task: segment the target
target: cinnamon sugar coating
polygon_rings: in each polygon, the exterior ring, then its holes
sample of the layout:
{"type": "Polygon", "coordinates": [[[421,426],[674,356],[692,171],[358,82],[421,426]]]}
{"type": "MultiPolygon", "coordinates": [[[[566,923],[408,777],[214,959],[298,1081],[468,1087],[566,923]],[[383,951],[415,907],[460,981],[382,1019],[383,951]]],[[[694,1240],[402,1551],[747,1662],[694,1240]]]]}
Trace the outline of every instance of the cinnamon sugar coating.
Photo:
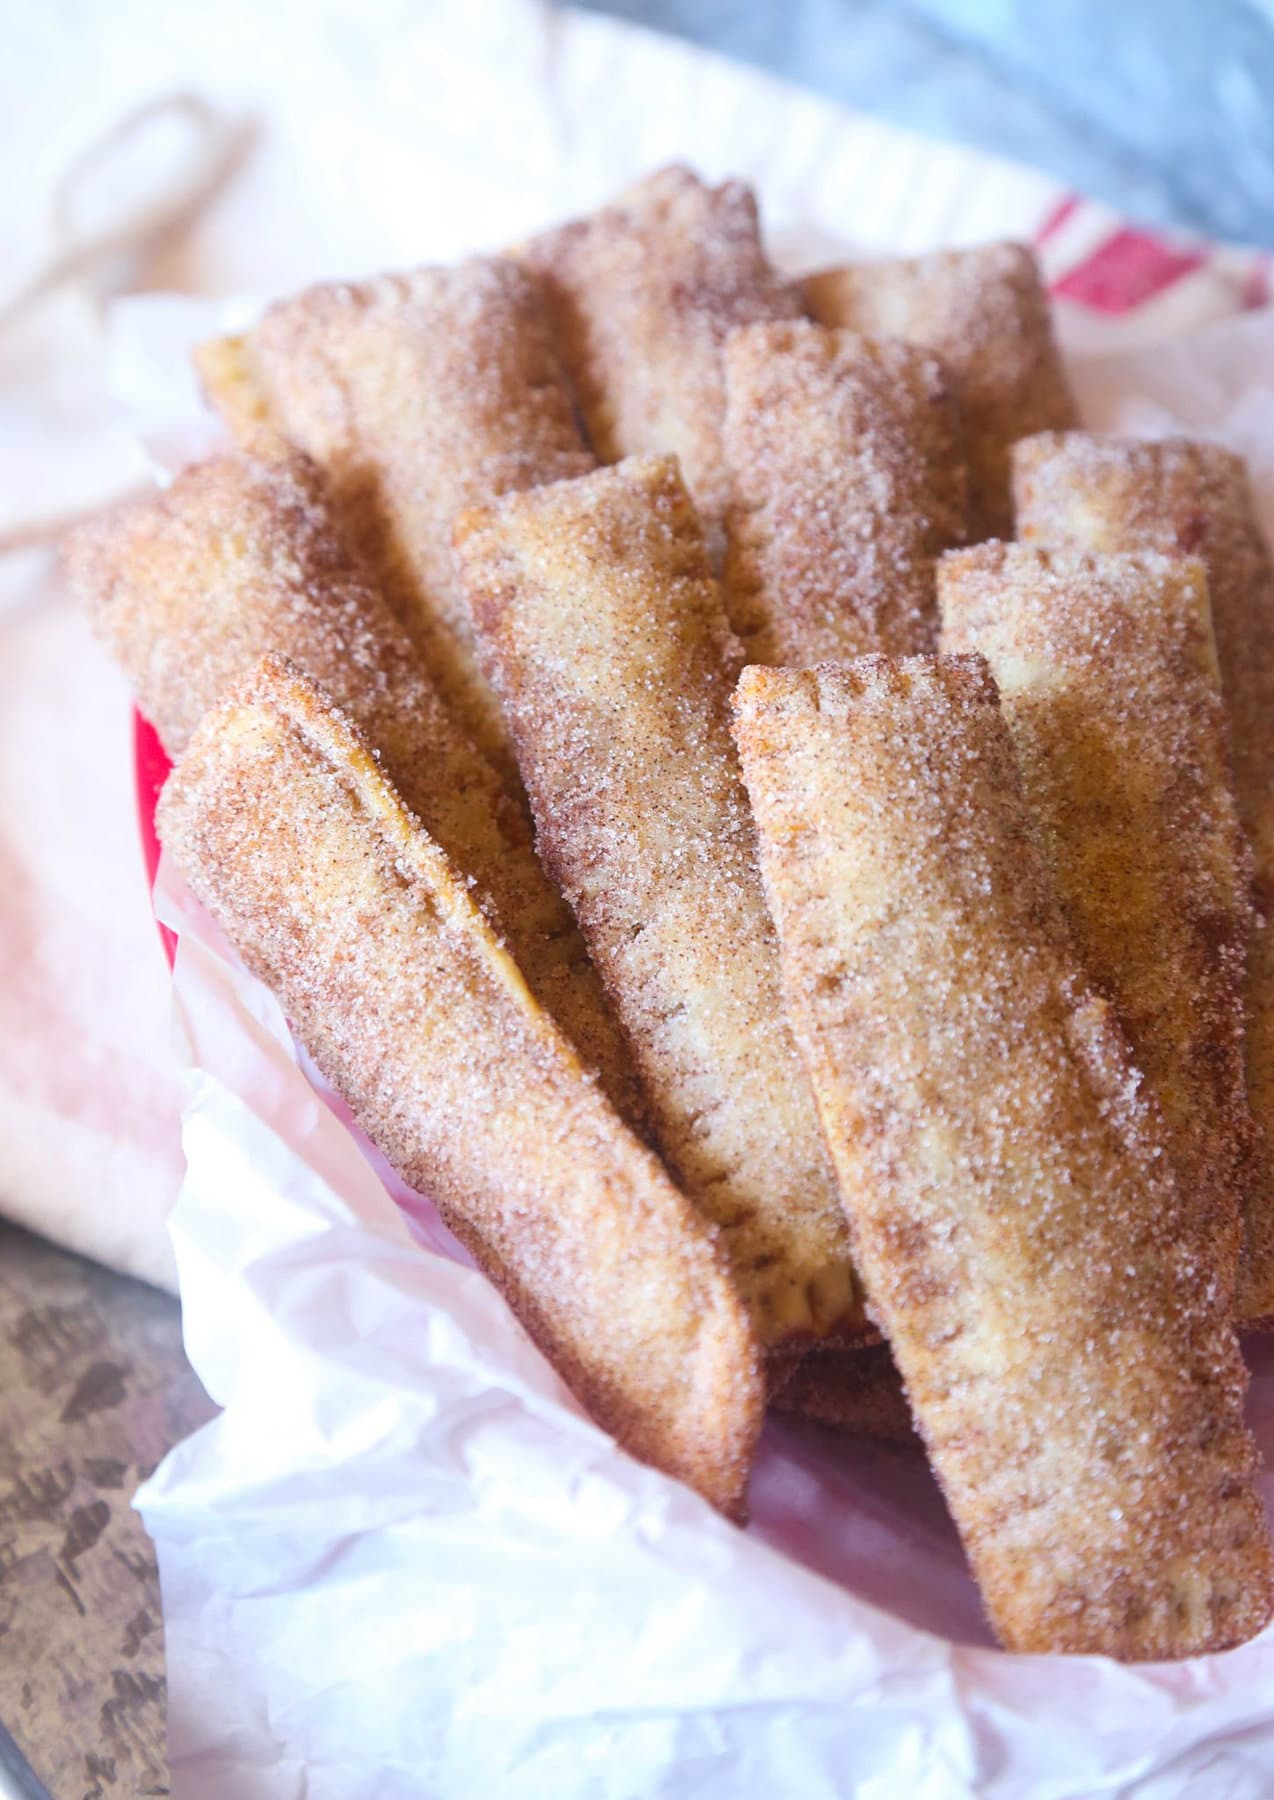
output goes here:
{"type": "Polygon", "coordinates": [[[512,779],[512,760],[498,707],[477,664],[466,607],[456,585],[450,552],[451,523],[456,511],[511,490],[582,473],[593,465],[576,425],[567,384],[552,343],[540,285],[533,274],[506,258],[475,258],[449,268],[426,268],[361,283],[322,285],[271,306],[247,336],[204,346],[195,356],[208,399],[245,447],[267,447],[281,437],[313,456],[325,471],[341,526],[405,624],[446,702],[485,753],[512,779]]]}
{"type": "Polygon", "coordinates": [[[673,165],[641,180],[600,212],[542,234],[517,252],[546,279],[559,344],[567,364],[593,449],[604,464],[635,454],[674,452],[707,525],[718,522],[729,497],[720,439],[725,405],[721,352],[730,329],[756,321],[799,317],[803,309],[797,289],[777,277],[762,249],[755,194],[739,180],[712,189],[685,167],[673,165]]]}
{"type": "Polygon", "coordinates": [[[271,658],[226,697],[197,731],[164,791],[157,816],[162,838],[252,971],[273,988],[314,1059],[403,1178],[432,1198],[582,1402],[629,1451],[691,1484],[723,1510],[739,1510],[764,1403],[759,1351],[713,1235],[649,1153],[627,1132],[527,988],[446,856],[405,808],[352,723],[290,666],[271,658]]]}
{"type": "Polygon", "coordinates": [[[1016,439],[1041,430],[1069,428],[1079,422],[1054,334],[1048,297],[1033,253],[1026,245],[1004,242],[904,259],[860,263],[826,271],[805,280],[805,297],[812,316],[825,325],[845,327],[874,336],[902,338],[939,354],[954,382],[963,409],[970,480],[969,540],[1011,536],[1010,449],[1016,439]]]}
{"type": "Polygon", "coordinates": [[[935,558],[962,540],[967,484],[959,422],[947,378],[936,356],[899,341],[877,340],[800,321],[746,326],[727,340],[725,449],[731,477],[724,584],[727,609],[750,662],[799,665],[875,652],[902,654],[933,650],[936,640],[935,558]]]}
{"type": "Polygon", "coordinates": [[[1163,1127],[1108,1008],[1086,984],[1048,881],[992,678],[980,656],[943,660],[868,658],[809,671],[747,669],[736,693],[736,729],[760,839],[763,872],[781,938],[786,997],[842,1182],[858,1263],[1000,1639],[1010,1650],[1103,1653],[1125,1659],[1189,1656],[1246,1640],[1271,1616],[1269,1529],[1254,1482],[1257,1454],[1242,1413],[1246,1377],[1222,1294],[1198,1272],[1189,1215],[1170,1168],[1163,1127]]]}
{"type": "Polygon", "coordinates": [[[756,866],[754,838],[729,731],[727,704],[739,657],[709,567],[700,525],[673,458],[632,459],[586,478],[513,496],[458,521],[458,552],[490,670],[502,696],[536,822],[539,852],[573,908],[646,1083],[660,1149],[686,1191],[719,1226],[765,1342],[780,1345],[863,1325],[834,1178],[781,1002],[775,941],[756,866]]]}
{"type": "Polygon", "coordinates": [[[1015,489],[1019,534],[1029,542],[1095,552],[1154,551],[1173,556],[1197,556],[1206,568],[1224,700],[1229,721],[1235,797],[1252,849],[1257,920],[1247,948],[1247,1083],[1260,1141],[1248,1177],[1245,1248],[1239,1276],[1238,1313],[1245,1321],[1274,1323],[1274,949],[1274,571],[1255,513],[1242,459],[1216,445],[1179,438],[1145,442],[1079,433],[1048,433],[1015,447],[1015,489]]]}
{"type": "Polygon", "coordinates": [[[919,1449],[920,1445],[900,1377],[887,1345],[874,1345],[847,1349],[828,1349],[805,1355],[770,1399],[771,1409],[781,1414],[807,1419],[857,1437],[864,1437],[919,1449]]]}
{"type": "Polygon", "coordinates": [[[596,1069],[625,1117],[640,1120],[643,1106],[630,1058],[572,917],[538,865],[524,813],[507,795],[497,772],[453,721],[400,623],[354,562],[334,528],[320,474],[309,459],[287,454],[266,460],[228,454],[185,470],[167,490],[104,515],[71,533],[64,549],[72,584],[98,632],[121,662],[170,756],[179,756],[206,710],[266,653],[285,654],[325,688],[365,732],[405,801],[482,896],[535,992],[596,1069]]]}
{"type": "Polygon", "coordinates": [[[947,556],[938,567],[944,651],[979,650],[991,665],[1055,889],[1083,965],[1120,1016],[1137,1062],[1164,1116],[1180,1188],[1196,1233],[1197,1279],[1214,1283],[1232,1306],[1254,1132],[1246,1094],[1244,996],[1246,948],[1252,925],[1248,854],[1231,791],[1227,735],[1204,571],[1197,560],[1050,552],[1018,545],[988,544],[947,556]]]}

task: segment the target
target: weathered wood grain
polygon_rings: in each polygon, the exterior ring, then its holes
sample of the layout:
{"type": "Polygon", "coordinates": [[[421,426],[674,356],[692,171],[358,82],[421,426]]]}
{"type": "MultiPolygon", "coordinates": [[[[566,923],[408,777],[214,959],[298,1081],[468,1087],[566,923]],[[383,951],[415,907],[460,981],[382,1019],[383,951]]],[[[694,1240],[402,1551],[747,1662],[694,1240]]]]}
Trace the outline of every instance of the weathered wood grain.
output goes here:
{"type": "Polygon", "coordinates": [[[210,1417],[214,1410],[183,1354],[177,1305],[168,1297],[55,1248],[4,1224],[0,1227],[0,1717],[55,1800],[109,1800],[167,1794],[164,1660],[159,1591],[153,1550],[131,1502],[134,1491],[172,1445],[210,1417]]]}

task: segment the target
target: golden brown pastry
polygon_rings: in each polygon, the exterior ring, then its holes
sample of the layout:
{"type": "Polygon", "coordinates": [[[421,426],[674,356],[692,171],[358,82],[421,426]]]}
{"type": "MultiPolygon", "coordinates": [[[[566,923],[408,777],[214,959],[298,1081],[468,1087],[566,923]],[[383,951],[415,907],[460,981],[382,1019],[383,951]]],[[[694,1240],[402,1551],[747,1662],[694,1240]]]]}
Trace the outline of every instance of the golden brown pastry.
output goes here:
{"type": "Polygon", "coordinates": [[[724,400],[722,348],[732,327],[761,320],[799,317],[803,309],[798,290],[777,278],[761,246],[755,195],[738,180],[712,189],[685,167],[669,166],[639,182],[598,213],[546,232],[517,253],[546,278],[557,333],[595,454],[606,464],[634,454],[676,452],[688,485],[709,526],[717,524],[728,493],[721,443],[724,400]]]}
{"type": "Polygon", "coordinates": [[[447,704],[485,753],[512,778],[512,761],[498,707],[481,674],[451,561],[450,529],[456,511],[514,489],[581,473],[593,465],[575,423],[569,391],[551,339],[540,285],[531,273],[505,258],[478,258],[450,268],[427,268],[362,283],[322,285],[271,306],[247,336],[204,346],[195,357],[208,399],[245,447],[267,448],[281,437],[310,454],[325,470],[341,527],[406,625],[447,704]]]}
{"type": "Polygon", "coordinates": [[[643,1104],[629,1055],[570,913],[538,865],[524,813],[507,795],[496,771],[452,720],[401,625],[352,560],[335,531],[318,471],[304,456],[265,460],[228,454],[187,469],[162,494],[123,506],[77,529],[65,543],[70,578],[97,631],[120,660],[170,756],[180,755],[200,718],[230,685],[268,651],[286,655],[320,683],[364,730],[402,796],[459,869],[474,880],[532,987],[600,1076],[625,1117],[641,1119],[643,1104]]]}
{"type": "Polygon", "coordinates": [[[1172,1174],[1162,1123],[1105,1003],[1086,985],[1048,880],[992,677],[980,656],[868,659],[806,671],[747,669],[736,693],[737,734],[759,834],[764,879],[781,938],[785,994],[851,1215],[856,1259],[1000,1638],[1009,1650],[1102,1653],[1127,1659],[1189,1656],[1246,1640],[1269,1620],[1272,1600],[1269,1531],[1254,1479],[1258,1453],[1242,1419],[1246,1375],[1219,1286],[1198,1281],[1189,1213],[1172,1174]]]}
{"type": "Polygon", "coordinates": [[[1243,461],[1216,445],[1182,439],[1145,442],[1075,433],[1048,433],[1015,447],[1015,489],[1019,534],[1030,543],[1105,553],[1145,550],[1199,558],[1206,568],[1221,679],[1230,727],[1234,787],[1239,814],[1252,846],[1257,923],[1248,946],[1247,1005],[1247,1083],[1259,1141],[1248,1179],[1245,1250],[1239,1277],[1238,1311],[1242,1320],[1274,1323],[1274,1084],[1274,867],[1274,566],[1255,516],[1243,461]]]}
{"type": "Polygon", "coordinates": [[[937,634],[934,559],[962,539],[967,486],[962,441],[948,381],[937,357],[908,345],[797,321],[743,326],[727,340],[725,448],[731,483],[723,586],[731,622],[743,642],[748,661],[799,666],[871,652],[902,654],[933,650],[937,634]]]}
{"type": "Polygon", "coordinates": [[[982,652],[994,674],[1055,889],[1085,970],[1115,1007],[1165,1119],[1179,1183],[1197,1234],[1196,1282],[1213,1282],[1233,1301],[1253,1136],[1244,1072],[1244,976],[1252,918],[1248,855],[1231,791],[1227,735],[1204,571],[1198,560],[1084,555],[993,543],[948,555],[938,567],[944,650],[982,652]]]}
{"type": "Polygon", "coordinates": [[[969,249],[939,251],[914,258],[852,264],[807,278],[804,292],[812,316],[825,325],[849,328],[876,337],[898,337],[939,354],[953,380],[963,409],[970,480],[969,540],[1011,536],[1010,449],[1015,439],[1046,429],[1064,429],[1079,422],[1054,336],[1048,298],[1033,252],[1023,244],[995,243],[969,249]]]}
{"type": "Polygon", "coordinates": [[[770,1398],[771,1409],[781,1414],[807,1419],[857,1437],[865,1437],[917,1449],[920,1445],[900,1377],[887,1345],[873,1345],[844,1349],[826,1349],[802,1356],[770,1398]]]}
{"type": "Polygon", "coordinates": [[[772,1347],[863,1326],[837,1195],[810,1092],[783,1014],[774,937],[757,873],[752,829],[730,737],[727,707],[737,661],[696,515],[673,458],[634,459],[577,481],[546,487],[461,517],[457,550],[493,679],[501,693],[536,822],[540,854],[573,908],[648,1088],[657,1143],[683,1188],[719,1226],[762,1336],[772,1347]]]}
{"type": "Polygon", "coordinates": [[[278,659],[269,659],[228,694],[197,731],[160,798],[161,837],[250,968],[276,992],[299,1036],[371,1138],[407,1182],[432,1198],[582,1402],[631,1453],[690,1483],[719,1508],[739,1510],[764,1402],[758,1347],[713,1236],[649,1152],[627,1132],[533,997],[445,854],[404,807],[361,735],[312,683],[278,659]]]}

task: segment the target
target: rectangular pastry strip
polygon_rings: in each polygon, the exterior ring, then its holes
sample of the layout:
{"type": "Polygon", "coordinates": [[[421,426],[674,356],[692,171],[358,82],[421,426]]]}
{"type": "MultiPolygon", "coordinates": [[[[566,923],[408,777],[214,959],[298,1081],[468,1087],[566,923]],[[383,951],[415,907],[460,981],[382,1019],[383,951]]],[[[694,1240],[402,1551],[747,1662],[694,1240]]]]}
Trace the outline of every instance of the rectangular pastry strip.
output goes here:
{"type": "Polygon", "coordinates": [[[264,460],[230,454],[187,469],[164,491],[106,514],[75,531],[65,545],[70,579],[93,624],[128,673],[142,708],[173,758],[181,754],[198,722],[225,690],[268,652],[286,656],[322,685],[366,734],[403,799],[483,898],[536,995],[595,1069],[624,1117],[640,1121],[644,1105],[629,1054],[572,916],[538,864],[525,814],[508,796],[496,770],[452,719],[400,622],[346,550],[333,524],[321,475],[308,458],[294,454],[264,460]]]}
{"type": "Polygon", "coordinates": [[[1079,433],[1046,433],[1017,446],[1014,453],[1018,530],[1024,541],[1044,546],[1101,553],[1148,551],[1200,558],[1206,570],[1223,694],[1228,715],[1236,802],[1253,854],[1256,921],[1247,949],[1247,1084],[1259,1140],[1247,1181],[1246,1236],[1239,1278],[1238,1312],[1243,1321],[1274,1323],[1274,925],[1274,564],[1255,515],[1247,473],[1240,458],[1214,444],[1179,438],[1145,442],[1079,433]]]}
{"type": "Polygon", "coordinates": [[[1001,1641],[1011,1650],[1103,1653],[1127,1659],[1186,1656],[1240,1642],[1266,1623],[1272,1602],[1269,1532],[1254,1480],[1257,1452],[1242,1420],[1246,1378],[1222,1293],[1196,1277],[1189,1223],[1164,1150],[1163,1127],[1104,1003],[1086,986],[1048,881],[990,672],[979,656],[945,660],[868,658],[809,671],[747,669],[736,694],[736,728],[782,949],[785,992],[852,1219],[856,1259],[1001,1641]]]}
{"type": "Polygon", "coordinates": [[[863,1326],[833,1175],[821,1140],[814,1104],[784,1017],[774,936],[757,873],[753,833],[730,736],[727,708],[737,654],[708,565],[702,530],[673,458],[634,459],[589,477],[513,497],[461,519],[457,543],[479,633],[506,710],[536,822],[539,851],[571,904],[628,1038],[650,1098],[657,1143],[681,1185],[722,1228],[736,1271],[768,1344],[775,1345],[863,1326]]]}
{"type": "Polygon", "coordinates": [[[407,812],[360,735],[305,677],[271,658],[225,698],[196,733],[160,798],[161,838],[249,966],[276,992],[299,1036],[369,1135],[407,1182],[432,1198],[583,1403],[633,1454],[692,1484],[719,1508],[739,1510],[762,1410],[764,1387],[757,1344],[712,1234],[647,1150],[627,1132],[530,993],[447,857],[407,812]]]}
{"type": "Polygon", "coordinates": [[[1244,986],[1247,944],[1252,926],[1248,855],[1231,790],[1227,734],[1204,571],[1196,560],[1049,552],[1018,545],[990,544],[946,556],[938,567],[944,651],[981,651],[992,668],[1055,889],[1082,962],[1098,988],[1114,1003],[1133,1051],[1163,1113],[1183,1196],[1194,1215],[1198,1261],[1195,1280],[1214,1282],[1233,1301],[1253,1136],[1244,1071],[1244,986]]]}
{"type": "Polygon", "coordinates": [[[512,760],[498,706],[477,664],[466,607],[456,584],[450,549],[451,521],[460,509],[514,489],[582,473],[594,464],[580,437],[565,376],[554,349],[540,284],[529,271],[504,258],[475,258],[450,268],[426,268],[357,284],[325,284],[273,305],[244,337],[206,344],[195,356],[208,398],[244,446],[260,448],[281,438],[305,451],[323,467],[342,529],[406,625],[448,706],[487,755],[513,780],[512,760]]]}
{"type": "Polygon", "coordinates": [[[1009,452],[1015,439],[1047,429],[1065,429],[1079,422],[1053,331],[1049,302],[1033,252],[1026,245],[1004,242],[957,250],[944,250],[913,258],[865,262],[828,270],[808,278],[803,289],[812,316],[822,324],[847,328],[876,337],[897,337],[938,353],[953,380],[963,412],[970,480],[969,541],[1013,535],[1009,452]]]}
{"type": "Polygon", "coordinates": [[[907,654],[933,650],[937,635],[935,558],[962,540],[966,495],[962,439],[949,384],[938,358],[903,342],[870,339],[802,321],[741,327],[727,341],[725,446],[731,484],[724,581],[727,609],[750,662],[801,666],[868,653],[907,654]]]}
{"type": "Polygon", "coordinates": [[[712,189],[685,167],[670,166],[641,181],[597,213],[544,233],[517,253],[545,277],[558,336],[594,451],[605,464],[634,454],[675,453],[706,523],[716,526],[728,499],[721,438],[724,409],[722,349],[731,328],[762,320],[799,318],[803,309],[798,290],[777,277],[762,249],[755,196],[745,184],[734,180],[712,189]]]}

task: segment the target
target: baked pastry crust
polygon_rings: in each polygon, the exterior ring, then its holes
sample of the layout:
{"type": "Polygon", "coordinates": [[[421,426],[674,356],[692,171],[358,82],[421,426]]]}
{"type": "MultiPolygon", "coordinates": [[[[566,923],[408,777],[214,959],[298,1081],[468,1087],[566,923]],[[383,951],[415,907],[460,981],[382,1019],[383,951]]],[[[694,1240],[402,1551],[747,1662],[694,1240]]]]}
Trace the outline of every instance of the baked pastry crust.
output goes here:
{"type": "Polygon", "coordinates": [[[364,731],[408,807],[471,881],[538,997],[576,1044],[626,1119],[642,1122],[645,1105],[627,1049],[570,912],[539,867],[524,811],[508,796],[497,772],[452,719],[403,627],[348,552],[335,529],[321,475],[306,457],[284,452],[266,460],[229,454],[188,468],[164,491],[118,508],[80,527],[65,542],[70,579],[95,628],[122,664],[170,756],[179,756],[204,713],[267,652],[286,655],[321,685],[364,731]]]}
{"type": "Polygon", "coordinates": [[[1078,433],[1047,433],[1014,447],[1015,496],[1020,536],[1033,544],[1100,553],[1147,551],[1200,558],[1206,570],[1224,701],[1229,721],[1235,797],[1253,855],[1256,923],[1248,941],[1246,1083],[1259,1138],[1247,1178],[1246,1237],[1239,1275],[1238,1312],[1244,1323],[1274,1325],[1274,565],[1258,524],[1244,462],[1218,445],[1181,438],[1147,442],[1078,433]]]}
{"type": "Polygon", "coordinates": [[[197,731],[163,792],[157,816],[161,837],[246,962],[276,992],[303,1044],[403,1179],[435,1200],[451,1228],[501,1288],[526,1328],[590,1412],[633,1454],[692,1484],[716,1506],[738,1513],[762,1413],[764,1388],[758,1346],[713,1234],[647,1151],[627,1132],[531,993],[446,856],[406,809],[353,724],[288,664],[269,658],[221,702],[197,731]]]}
{"type": "Polygon", "coordinates": [[[675,453],[708,528],[718,525],[729,495],[720,438],[725,406],[721,352],[730,329],[742,324],[802,315],[798,288],[778,278],[762,249],[755,193],[739,180],[711,188],[686,167],[674,164],[643,179],[597,213],[542,234],[515,252],[545,278],[558,340],[578,398],[590,442],[600,461],[610,464],[630,455],[675,453]]]}
{"type": "Polygon", "coordinates": [[[805,671],[748,668],[736,694],[736,728],[760,839],[763,874],[781,938],[786,999],[841,1178],[859,1266],[999,1636],[1009,1650],[1103,1653],[1130,1660],[1191,1655],[1241,1642],[1267,1623],[1272,1603],[1269,1531],[1254,1479],[1258,1453],[1242,1419],[1246,1377],[1222,1293],[1198,1276],[1191,1223],[1165,1153],[1163,1126],[1106,1006],[1085,983],[1047,878],[991,675],[980,656],[895,660],[877,657],[805,671]]]}
{"type": "Polygon", "coordinates": [[[904,654],[932,651],[937,639],[935,559],[962,540],[967,495],[960,425],[949,382],[936,356],[899,341],[876,340],[799,321],[743,327],[727,340],[725,448],[732,486],[723,584],[728,612],[750,662],[801,666],[873,652],[904,654]]]}
{"type": "Polygon", "coordinates": [[[1204,572],[1200,562],[1154,556],[1092,556],[993,543],[948,555],[938,567],[944,650],[983,653],[995,679],[1054,886],[1085,970],[1115,1008],[1168,1128],[1170,1149],[1195,1232],[1198,1280],[1213,1280],[1232,1303],[1241,1243],[1244,1191],[1255,1143],[1244,1070],[1246,948],[1253,924],[1249,859],[1231,790],[1227,734],[1204,572]]]}
{"type": "Polygon", "coordinates": [[[593,465],[575,421],[569,389],[552,342],[541,285],[530,271],[505,258],[474,258],[453,267],[425,268],[364,282],[321,285],[270,306],[249,334],[203,346],[194,358],[208,399],[243,447],[261,451],[285,440],[311,455],[324,470],[341,528],[411,634],[438,689],[466,730],[511,781],[516,778],[499,708],[482,675],[450,557],[451,520],[460,509],[514,489],[583,473],[593,465]]]}
{"type": "Polygon", "coordinates": [[[844,1349],[825,1349],[803,1356],[771,1395],[770,1408],[781,1414],[810,1420],[856,1437],[864,1437],[919,1450],[921,1446],[900,1377],[887,1344],[844,1349]]]}
{"type": "Polygon", "coordinates": [[[913,258],[856,263],[808,277],[803,290],[812,317],[826,325],[850,328],[876,337],[898,337],[938,353],[954,382],[963,411],[970,479],[969,541],[1013,535],[1009,453],[1014,440],[1035,432],[1073,427],[1079,421],[1055,339],[1048,298],[1033,251],[1022,243],[1002,242],[966,249],[940,251],[913,258]]]}
{"type": "Polygon", "coordinates": [[[583,479],[512,496],[458,521],[456,546],[492,679],[501,693],[536,822],[540,854],[572,906],[646,1083],[658,1146],[685,1191],[718,1223],[761,1333],[771,1347],[864,1326],[834,1181],[812,1099],[782,1008],[776,946],[755,862],[755,843],[729,730],[728,697],[739,663],[696,515],[673,458],[635,458],[583,479]]]}

